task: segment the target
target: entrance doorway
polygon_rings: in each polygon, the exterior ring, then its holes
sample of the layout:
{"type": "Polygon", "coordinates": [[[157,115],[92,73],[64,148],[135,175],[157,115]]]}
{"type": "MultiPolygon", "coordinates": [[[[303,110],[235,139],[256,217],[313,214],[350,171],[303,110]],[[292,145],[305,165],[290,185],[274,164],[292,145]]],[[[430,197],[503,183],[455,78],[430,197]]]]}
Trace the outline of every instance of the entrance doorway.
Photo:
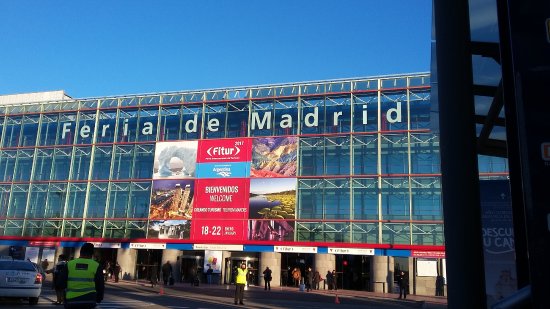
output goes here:
{"type": "Polygon", "coordinates": [[[152,276],[156,276],[157,280],[160,278],[159,273],[161,265],[162,259],[163,250],[159,249],[148,249],[144,250],[138,250],[137,256],[136,269],[136,279],[145,279],[150,281],[152,276]]]}
{"type": "Polygon", "coordinates": [[[181,270],[180,272],[182,276],[181,282],[193,283],[194,280],[197,276],[200,282],[205,282],[203,277],[204,255],[203,251],[201,256],[198,252],[193,255],[188,253],[181,256],[181,270]]]}
{"type": "Polygon", "coordinates": [[[336,268],[337,278],[336,283],[338,289],[363,290],[370,290],[370,267],[372,258],[370,256],[354,255],[336,255],[336,268]]]}
{"type": "Polygon", "coordinates": [[[258,277],[259,267],[259,259],[256,257],[229,257],[225,259],[225,265],[224,284],[234,284],[236,279],[237,268],[239,268],[241,264],[246,263],[248,270],[248,277],[247,279],[248,285],[258,285],[259,275],[258,277]]]}
{"type": "Polygon", "coordinates": [[[315,262],[315,254],[293,253],[281,253],[281,279],[280,286],[297,286],[298,282],[294,279],[292,274],[295,268],[299,269],[301,277],[305,276],[305,272],[308,267],[315,269],[314,260],[315,262]]]}

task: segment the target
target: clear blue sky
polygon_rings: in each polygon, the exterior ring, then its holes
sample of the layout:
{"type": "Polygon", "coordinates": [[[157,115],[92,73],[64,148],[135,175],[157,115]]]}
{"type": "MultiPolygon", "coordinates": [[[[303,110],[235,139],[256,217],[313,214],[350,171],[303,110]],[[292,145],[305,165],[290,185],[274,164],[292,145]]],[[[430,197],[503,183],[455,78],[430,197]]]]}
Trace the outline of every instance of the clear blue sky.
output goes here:
{"type": "Polygon", "coordinates": [[[1,0],[0,5],[0,94],[9,94],[64,89],[68,95],[77,98],[279,83],[430,71],[431,0],[332,0],[214,1],[210,0],[190,1],[179,0],[163,1],[81,1],[1,0]]]}

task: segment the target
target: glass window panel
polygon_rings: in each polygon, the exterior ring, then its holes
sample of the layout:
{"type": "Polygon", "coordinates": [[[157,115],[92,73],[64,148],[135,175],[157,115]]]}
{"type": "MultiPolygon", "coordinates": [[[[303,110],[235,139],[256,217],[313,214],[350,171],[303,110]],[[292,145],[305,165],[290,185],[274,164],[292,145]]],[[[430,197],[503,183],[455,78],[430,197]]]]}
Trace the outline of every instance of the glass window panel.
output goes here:
{"type": "Polygon", "coordinates": [[[228,103],[227,124],[226,137],[247,137],[248,133],[249,103],[245,101],[246,102],[232,102],[228,103]]]}
{"type": "Polygon", "coordinates": [[[274,127],[274,135],[294,135],[298,133],[299,112],[297,99],[289,99],[287,100],[279,100],[275,102],[274,119],[275,122],[274,127]]]}
{"type": "Polygon", "coordinates": [[[124,237],[127,238],[145,238],[147,233],[147,221],[128,221],[128,222],[124,237]]]}
{"type": "Polygon", "coordinates": [[[160,127],[161,127],[160,131],[159,140],[161,141],[176,140],[180,140],[180,135],[182,116],[182,112],[181,107],[177,106],[175,107],[163,107],[161,110],[161,114],[160,119],[161,123],[160,127]]]}
{"type": "Polygon", "coordinates": [[[319,134],[323,133],[326,123],[325,119],[324,100],[315,98],[308,98],[302,100],[301,115],[301,134],[319,134]]]}
{"type": "Polygon", "coordinates": [[[209,139],[214,138],[225,138],[226,120],[226,113],[227,111],[226,104],[206,104],[205,127],[205,132],[204,137],[209,139]]]}
{"type": "Polygon", "coordinates": [[[72,221],[65,221],[64,225],[64,229],[63,236],[66,237],[81,237],[82,227],[82,221],[74,221],[70,220],[72,221]]]}
{"type": "Polygon", "coordinates": [[[350,157],[351,153],[350,148],[350,136],[345,137],[325,138],[325,161],[326,169],[324,175],[350,175],[350,157]]]}
{"type": "Polygon", "coordinates": [[[326,109],[325,114],[322,118],[326,118],[325,125],[325,133],[342,133],[351,131],[351,100],[349,95],[338,97],[328,97],[325,99],[326,109]]]}
{"type": "Polygon", "coordinates": [[[410,232],[410,228],[409,224],[402,224],[384,223],[382,226],[382,243],[387,244],[399,244],[410,245],[411,243],[410,232]]]}
{"type": "Polygon", "coordinates": [[[24,221],[22,220],[7,220],[6,223],[4,235],[7,236],[22,236],[23,231],[23,227],[24,221]]]}
{"type": "Polygon", "coordinates": [[[386,220],[410,220],[410,206],[409,183],[407,178],[386,178],[382,180],[381,202],[382,204],[382,218],[386,220]]]}
{"type": "Polygon", "coordinates": [[[95,133],[96,112],[79,112],[79,119],[77,131],[75,131],[76,139],[76,144],[93,144],[93,137],[95,133]]]}
{"type": "Polygon", "coordinates": [[[377,163],[378,159],[378,137],[375,135],[366,135],[364,136],[358,136],[354,137],[353,142],[353,173],[356,175],[374,175],[378,174],[378,167],[377,163]]]}
{"type": "Polygon", "coordinates": [[[0,179],[3,181],[7,182],[11,182],[13,179],[13,171],[15,170],[15,166],[17,155],[17,151],[0,151],[0,179]]]}
{"type": "Polygon", "coordinates": [[[76,120],[77,118],[76,113],[63,113],[59,115],[59,122],[60,124],[58,130],[58,136],[59,136],[56,140],[58,145],[72,145],[74,141],[76,133],[75,134],[76,120]]]}
{"type": "Polygon", "coordinates": [[[103,221],[99,221],[93,220],[95,221],[86,221],[85,227],[84,230],[84,237],[88,237],[101,238],[103,235],[103,221]]]}
{"type": "Polygon", "coordinates": [[[418,133],[416,134],[411,134],[411,172],[414,174],[435,174],[440,173],[439,137],[434,134],[424,134],[418,133]]]}
{"type": "Polygon", "coordinates": [[[257,101],[252,103],[252,108],[250,124],[250,132],[251,136],[271,136],[276,128],[280,124],[275,121],[274,104],[275,104],[273,100],[269,100],[267,101],[257,101]]]}
{"type": "Polygon", "coordinates": [[[298,198],[299,203],[298,208],[298,218],[303,219],[323,219],[323,196],[318,193],[319,188],[322,188],[323,184],[323,180],[311,180],[299,179],[298,198]]]}
{"type": "Polygon", "coordinates": [[[47,202],[48,192],[48,184],[44,185],[32,185],[31,190],[29,194],[30,195],[29,206],[26,217],[29,218],[45,218],[45,210],[47,202]]]}
{"type": "Polygon", "coordinates": [[[350,210],[351,203],[350,199],[349,179],[327,179],[326,182],[325,189],[322,193],[324,199],[325,213],[325,219],[350,219],[350,210]]]}
{"type": "Polygon", "coordinates": [[[70,190],[68,200],[67,208],[65,212],[65,218],[83,218],[85,202],[86,200],[86,184],[78,183],[70,184],[70,190]]]}
{"type": "Polygon", "coordinates": [[[340,243],[344,242],[349,243],[351,239],[350,230],[351,232],[350,224],[349,222],[341,223],[325,222],[325,225],[323,233],[325,236],[325,242],[336,242],[340,243]]]}
{"type": "Polygon", "coordinates": [[[109,207],[107,215],[108,218],[127,218],[127,209],[129,204],[130,190],[130,183],[111,183],[110,195],[109,200],[109,207]]]}
{"type": "Polygon", "coordinates": [[[111,167],[111,163],[113,151],[113,146],[105,146],[103,147],[96,147],[94,153],[94,157],[92,173],[91,178],[93,180],[105,180],[109,179],[111,167]]]}
{"type": "Polygon", "coordinates": [[[91,159],[91,147],[75,147],[72,167],[72,175],[71,180],[87,180],[88,178],[89,171],[91,159]]]}
{"type": "Polygon", "coordinates": [[[129,179],[132,172],[134,153],[134,145],[124,145],[122,146],[115,146],[115,153],[112,179],[129,179]]]}
{"type": "Polygon", "coordinates": [[[33,179],[33,180],[38,181],[46,181],[50,180],[50,177],[53,164],[53,153],[54,153],[53,149],[37,149],[33,179]]]}
{"type": "Polygon", "coordinates": [[[444,233],[443,224],[413,224],[412,229],[412,245],[435,245],[440,246],[444,245],[444,233]]]}
{"type": "Polygon", "coordinates": [[[353,132],[376,132],[378,127],[378,96],[376,91],[369,94],[363,94],[353,97],[353,132]]]}
{"type": "Polygon", "coordinates": [[[108,183],[90,183],[90,189],[88,199],[88,203],[86,217],[89,218],[101,218],[105,217],[105,209],[107,205],[107,193],[108,183]]]}
{"type": "Polygon", "coordinates": [[[124,238],[125,236],[125,230],[126,222],[124,221],[106,221],[105,224],[105,233],[104,237],[107,238],[124,238]]]}
{"type": "Polygon", "coordinates": [[[133,177],[131,178],[138,179],[152,179],[154,156],[154,144],[148,145],[141,144],[135,146],[135,155],[133,163],[133,177]]]}
{"type": "Polygon", "coordinates": [[[110,143],[114,142],[115,133],[116,127],[116,117],[117,113],[114,109],[113,111],[100,111],[96,136],[96,143],[110,143]]]}
{"type": "Polygon", "coordinates": [[[137,138],[138,126],[138,110],[123,109],[119,110],[119,115],[117,131],[117,142],[135,142],[137,138]]]}
{"type": "MultiPolygon", "coordinates": [[[[0,185],[0,217],[6,217],[7,215],[11,190],[11,185],[0,185]]],[[[2,222],[1,220],[0,223],[2,222]]]]}
{"type": "Polygon", "coordinates": [[[407,99],[406,92],[402,91],[392,91],[390,92],[383,92],[381,96],[381,120],[381,131],[407,130],[407,99]]]}
{"type": "Polygon", "coordinates": [[[151,182],[145,183],[132,183],[130,200],[128,212],[130,218],[148,218],[151,189],[151,182]]]}
{"type": "Polygon", "coordinates": [[[48,237],[56,237],[61,236],[62,226],[62,220],[46,220],[48,221],[44,221],[43,231],[42,235],[48,237]]]}
{"type": "Polygon", "coordinates": [[[29,185],[13,185],[12,190],[11,198],[8,211],[7,218],[24,218],[27,204],[28,194],[29,185]]]}
{"type": "Polygon", "coordinates": [[[139,117],[138,128],[137,137],[138,135],[137,141],[155,141],[157,136],[157,132],[158,114],[159,116],[158,108],[149,108],[145,109],[139,109],[139,117]]]}
{"type": "Polygon", "coordinates": [[[425,91],[416,90],[412,90],[409,95],[410,103],[410,126],[411,130],[420,129],[431,129],[430,118],[430,114],[431,104],[429,90],[425,91]]]}
{"type": "Polygon", "coordinates": [[[323,222],[296,222],[296,241],[319,242],[325,241],[325,236],[323,232],[323,222]]]}
{"type": "Polygon", "coordinates": [[[300,138],[300,145],[299,149],[300,155],[300,176],[311,176],[324,175],[324,143],[324,139],[320,138],[300,138]]]}
{"type": "Polygon", "coordinates": [[[203,109],[202,105],[196,105],[194,106],[184,106],[183,109],[182,127],[180,137],[180,139],[184,140],[197,139],[201,138],[201,131],[204,126],[202,122],[203,109]]]}
{"type": "Polygon", "coordinates": [[[13,173],[14,181],[29,181],[32,169],[34,153],[34,150],[29,150],[24,149],[16,151],[18,157],[16,163],[15,169],[13,173]]]}
{"type": "Polygon", "coordinates": [[[19,143],[21,132],[22,117],[6,117],[5,133],[3,139],[3,147],[15,147],[19,146],[19,143]]]}
{"type": "Polygon", "coordinates": [[[71,160],[72,148],[70,147],[65,147],[63,148],[58,148],[54,149],[53,169],[52,172],[52,180],[57,180],[61,181],[69,179],[70,164],[71,160]]]}
{"type": "Polygon", "coordinates": [[[65,206],[67,191],[67,184],[58,183],[54,183],[49,185],[48,198],[45,213],[45,218],[62,218],[63,216],[65,206]]]}
{"type": "Polygon", "coordinates": [[[379,223],[352,223],[352,236],[353,234],[352,241],[354,243],[370,243],[375,244],[379,242],[378,235],[379,235],[378,230],[379,223]]]}
{"type": "Polygon", "coordinates": [[[355,179],[353,183],[353,219],[358,220],[374,220],[378,219],[378,183],[377,179],[355,179]]]}
{"type": "Polygon", "coordinates": [[[411,182],[412,188],[412,210],[413,220],[443,220],[443,213],[441,197],[441,192],[440,177],[426,177],[424,178],[412,178],[411,182]]]}
{"type": "Polygon", "coordinates": [[[44,223],[45,222],[41,221],[30,220],[25,223],[24,233],[23,236],[27,236],[32,237],[42,236],[43,225],[44,223]]]}
{"type": "Polygon", "coordinates": [[[21,146],[36,146],[39,119],[40,115],[27,115],[23,117],[23,120],[21,134],[21,146]]]}
{"type": "Polygon", "coordinates": [[[408,143],[407,135],[381,135],[381,170],[382,174],[409,174],[408,165],[408,148],[407,141],[408,143]]]}

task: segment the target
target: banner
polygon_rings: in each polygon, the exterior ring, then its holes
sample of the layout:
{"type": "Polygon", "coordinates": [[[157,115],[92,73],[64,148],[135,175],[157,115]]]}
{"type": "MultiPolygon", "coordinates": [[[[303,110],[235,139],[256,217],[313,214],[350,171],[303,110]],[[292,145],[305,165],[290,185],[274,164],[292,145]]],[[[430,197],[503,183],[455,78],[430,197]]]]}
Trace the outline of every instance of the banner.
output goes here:
{"type": "Polygon", "coordinates": [[[248,208],[249,180],[242,178],[231,178],[227,179],[198,179],[196,185],[196,201],[193,214],[192,231],[193,239],[202,241],[207,240],[219,241],[220,239],[229,240],[241,240],[245,239],[246,231],[246,224],[248,217],[248,208]]]}

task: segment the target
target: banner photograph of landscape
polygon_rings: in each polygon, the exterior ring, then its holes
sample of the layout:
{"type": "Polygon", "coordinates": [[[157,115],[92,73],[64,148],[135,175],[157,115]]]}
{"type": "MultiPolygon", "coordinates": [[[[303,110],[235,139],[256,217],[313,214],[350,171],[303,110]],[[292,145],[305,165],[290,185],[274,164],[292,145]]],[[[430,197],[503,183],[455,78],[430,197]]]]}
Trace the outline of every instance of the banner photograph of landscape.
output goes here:
{"type": "Polygon", "coordinates": [[[296,190],[297,182],[295,178],[263,179],[251,179],[250,188],[249,211],[250,223],[248,240],[285,241],[293,241],[294,229],[294,225],[296,202],[296,190]]]}
{"type": "Polygon", "coordinates": [[[298,137],[264,137],[262,138],[255,138],[253,141],[252,150],[251,177],[265,178],[278,177],[295,177],[297,169],[297,161],[298,137]]]}

